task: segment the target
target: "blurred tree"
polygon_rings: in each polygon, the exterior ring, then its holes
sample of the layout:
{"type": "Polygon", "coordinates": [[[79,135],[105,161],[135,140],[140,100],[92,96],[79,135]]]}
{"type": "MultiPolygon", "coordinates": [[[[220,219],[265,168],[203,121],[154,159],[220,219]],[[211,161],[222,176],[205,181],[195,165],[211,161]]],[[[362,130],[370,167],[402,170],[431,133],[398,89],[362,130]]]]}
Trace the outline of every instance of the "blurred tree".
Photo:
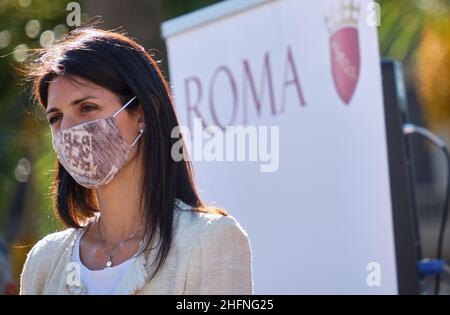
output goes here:
{"type": "Polygon", "coordinates": [[[54,162],[51,147],[49,147],[49,127],[42,123],[43,117],[36,109],[34,102],[30,100],[29,87],[17,69],[26,61],[32,49],[44,47],[50,45],[68,31],[66,20],[66,4],[71,1],[63,0],[0,0],[0,7],[0,146],[0,213],[1,231],[4,232],[10,205],[11,197],[14,193],[16,182],[14,174],[17,164],[21,157],[27,157],[31,161],[33,171],[30,181],[30,188],[27,193],[25,207],[28,214],[24,218],[30,218],[33,223],[26,226],[36,228],[26,234],[38,236],[56,227],[51,219],[51,208],[48,193],[51,177],[47,170],[52,168],[54,162]]]}
{"type": "Polygon", "coordinates": [[[420,45],[418,49],[417,72],[418,87],[421,99],[428,117],[431,126],[435,129],[444,129],[448,136],[450,132],[450,1],[429,1],[424,8],[428,13],[428,18],[424,25],[420,45]]]}
{"type": "Polygon", "coordinates": [[[27,60],[34,49],[48,46],[65,34],[70,29],[66,24],[66,6],[69,0],[0,0],[0,165],[0,233],[4,235],[8,229],[8,245],[13,245],[11,254],[14,279],[17,281],[27,251],[33,243],[43,235],[57,229],[58,225],[53,215],[49,190],[52,178],[51,170],[55,162],[50,140],[48,125],[43,122],[43,116],[30,98],[30,86],[18,70],[27,60]],[[31,162],[31,174],[27,180],[26,189],[24,189],[23,166],[23,156],[31,162]]]}
{"type": "Polygon", "coordinates": [[[381,10],[381,27],[379,28],[380,46],[381,55],[395,58],[408,66],[406,70],[407,80],[418,89],[420,99],[426,114],[427,121],[433,129],[438,125],[449,124],[450,116],[450,0],[380,0],[381,10]]]}

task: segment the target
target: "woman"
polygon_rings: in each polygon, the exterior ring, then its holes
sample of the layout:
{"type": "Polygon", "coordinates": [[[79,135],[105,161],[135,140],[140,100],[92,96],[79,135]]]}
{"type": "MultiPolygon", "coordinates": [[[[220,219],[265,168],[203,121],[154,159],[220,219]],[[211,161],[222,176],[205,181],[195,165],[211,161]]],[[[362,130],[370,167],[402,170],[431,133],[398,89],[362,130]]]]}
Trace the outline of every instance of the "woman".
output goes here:
{"type": "Polygon", "coordinates": [[[172,145],[181,140],[171,138],[172,129],[179,126],[167,84],[156,63],[140,45],[121,34],[90,28],[82,28],[72,32],[60,43],[44,51],[31,67],[35,96],[45,110],[52,134],[52,141],[58,160],[54,188],[54,204],[59,217],[69,229],[48,235],[36,244],[28,254],[21,276],[20,294],[253,294],[251,249],[247,234],[235,219],[222,210],[205,207],[195,188],[191,167],[185,151],[181,148],[184,159],[174,159],[171,155],[172,145]]]}

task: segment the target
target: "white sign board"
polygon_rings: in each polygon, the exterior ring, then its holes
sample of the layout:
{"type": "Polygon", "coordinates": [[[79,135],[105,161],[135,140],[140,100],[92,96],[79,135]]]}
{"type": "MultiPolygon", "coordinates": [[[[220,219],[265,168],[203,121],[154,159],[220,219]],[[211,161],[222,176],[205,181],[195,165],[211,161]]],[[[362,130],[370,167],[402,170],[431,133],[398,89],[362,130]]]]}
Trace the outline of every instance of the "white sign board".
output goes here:
{"type": "Polygon", "coordinates": [[[171,83],[181,124],[190,127],[192,140],[190,147],[196,178],[202,197],[209,203],[215,202],[235,216],[249,235],[253,252],[254,294],[398,294],[387,149],[375,12],[371,1],[303,0],[229,0],[164,23],[161,29],[167,42],[171,83]],[[229,126],[249,126],[248,138],[256,141],[230,143],[226,141],[229,126]],[[214,126],[207,135],[215,135],[224,130],[222,137],[208,139],[201,132],[205,126],[214,126]],[[243,148],[246,156],[235,153],[243,148]]]}

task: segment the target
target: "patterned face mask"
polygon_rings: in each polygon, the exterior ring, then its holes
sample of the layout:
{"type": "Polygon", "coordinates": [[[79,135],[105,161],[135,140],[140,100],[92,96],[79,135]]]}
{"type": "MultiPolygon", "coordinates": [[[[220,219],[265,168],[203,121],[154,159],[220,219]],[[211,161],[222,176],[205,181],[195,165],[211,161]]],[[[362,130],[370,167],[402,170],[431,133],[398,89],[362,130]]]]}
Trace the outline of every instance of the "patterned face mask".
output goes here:
{"type": "Polygon", "coordinates": [[[53,135],[52,142],[59,161],[62,165],[78,184],[90,189],[97,188],[110,182],[126,162],[129,154],[132,148],[137,142],[145,129],[140,130],[138,135],[131,145],[122,136],[115,122],[115,117],[131,103],[137,97],[134,97],[121,108],[109,117],[98,119],[77,125],[60,131],[53,135]]]}

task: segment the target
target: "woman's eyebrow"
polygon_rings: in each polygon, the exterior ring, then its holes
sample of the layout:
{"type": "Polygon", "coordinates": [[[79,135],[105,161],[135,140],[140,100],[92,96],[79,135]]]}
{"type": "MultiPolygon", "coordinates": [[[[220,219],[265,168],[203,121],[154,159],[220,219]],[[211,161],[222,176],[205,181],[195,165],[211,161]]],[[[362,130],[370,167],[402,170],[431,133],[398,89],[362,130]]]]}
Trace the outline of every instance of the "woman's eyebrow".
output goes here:
{"type": "MultiPolygon", "coordinates": [[[[90,95],[80,98],[75,100],[70,103],[72,105],[76,105],[88,99],[97,99],[98,97],[90,95]]],[[[58,111],[58,108],[54,107],[46,111],[47,116],[48,114],[53,112],[58,111]]]]}

